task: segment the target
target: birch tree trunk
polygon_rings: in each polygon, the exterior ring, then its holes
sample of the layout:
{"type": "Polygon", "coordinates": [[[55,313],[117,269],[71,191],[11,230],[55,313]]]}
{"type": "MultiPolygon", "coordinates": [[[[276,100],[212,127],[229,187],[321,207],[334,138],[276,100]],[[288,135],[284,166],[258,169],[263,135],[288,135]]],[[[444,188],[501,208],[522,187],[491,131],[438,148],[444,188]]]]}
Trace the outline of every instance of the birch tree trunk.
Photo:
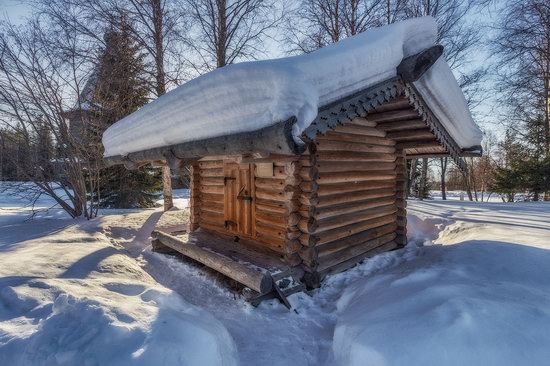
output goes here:
{"type": "Polygon", "coordinates": [[[422,167],[420,183],[418,198],[423,201],[426,190],[427,177],[428,165],[428,159],[423,157],[422,162],[422,167]]]}
{"type": "Polygon", "coordinates": [[[413,184],[416,176],[418,161],[417,159],[412,159],[410,164],[410,168],[409,172],[408,179],[407,191],[409,196],[410,196],[414,195],[412,194],[413,184]]]}
{"type": "Polygon", "coordinates": [[[446,173],[448,161],[447,157],[443,158],[440,158],[441,170],[441,185],[442,199],[446,201],[446,173]]]}
{"type": "MultiPolygon", "coordinates": [[[[154,47],[155,49],[154,56],[156,72],[155,76],[156,82],[155,86],[157,97],[163,96],[166,92],[166,76],[164,64],[164,58],[165,54],[164,45],[164,13],[162,9],[162,5],[161,0],[151,0],[152,14],[152,19],[153,25],[152,34],[154,41],[154,47]]],[[[163,190],[164,198],[164,211],[170,210],[173,206],[172,189],[170,168],[166,165],[162,169],[163,190]]]]}

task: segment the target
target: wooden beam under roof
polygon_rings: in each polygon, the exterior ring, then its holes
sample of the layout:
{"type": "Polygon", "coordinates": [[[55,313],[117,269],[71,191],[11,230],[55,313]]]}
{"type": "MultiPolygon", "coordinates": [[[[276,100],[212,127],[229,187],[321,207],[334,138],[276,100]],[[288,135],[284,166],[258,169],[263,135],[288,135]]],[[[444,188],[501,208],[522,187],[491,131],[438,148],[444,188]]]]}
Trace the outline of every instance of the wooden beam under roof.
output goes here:
{"type": "Polygon", "coordinates": [[[194,141],[133,152],[125,156],[116,156],[104,158],[107,165],[125,164],[129,165],[161,160],[167,161],[170,165],[176,160],[192,161],[207,156],[219,155],[223,156],[234,155],[271,154],[292,155],[301,153],[305,147],[296,143],[292,134],[292,129],[297,120],[294,116],[287,120],[265,128],[254,131],[246,132],[194,141]]]}

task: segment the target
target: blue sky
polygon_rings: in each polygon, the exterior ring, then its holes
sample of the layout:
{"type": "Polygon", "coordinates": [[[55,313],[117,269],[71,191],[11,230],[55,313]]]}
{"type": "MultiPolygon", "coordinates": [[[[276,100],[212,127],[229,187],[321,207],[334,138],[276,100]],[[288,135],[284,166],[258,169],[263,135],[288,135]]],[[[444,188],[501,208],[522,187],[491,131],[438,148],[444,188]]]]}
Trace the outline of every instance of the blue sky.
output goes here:
{"type": "Polygon", "coordinates": [[[20,3],[20,1],[14,0],[0,0],[0,15],[3,19],[7,18],[14,23],[21,23],[24,19],[24,17],[29,15],[30,11],[28,7],[20,3]]]}

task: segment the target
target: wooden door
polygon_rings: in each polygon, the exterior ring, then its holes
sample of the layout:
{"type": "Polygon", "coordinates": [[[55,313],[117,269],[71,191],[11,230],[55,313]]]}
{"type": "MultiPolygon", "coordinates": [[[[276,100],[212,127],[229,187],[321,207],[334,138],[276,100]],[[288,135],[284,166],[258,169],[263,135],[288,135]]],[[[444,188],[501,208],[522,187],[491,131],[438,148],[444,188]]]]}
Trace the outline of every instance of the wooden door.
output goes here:
{"type": "Polygon", "coordinates": [[[224,213],[225,227],[231,232],[245,236],[253,236],[252,214],[253,186],[250,164],[240,164],[232,162],[224,162],[224,213]]]}

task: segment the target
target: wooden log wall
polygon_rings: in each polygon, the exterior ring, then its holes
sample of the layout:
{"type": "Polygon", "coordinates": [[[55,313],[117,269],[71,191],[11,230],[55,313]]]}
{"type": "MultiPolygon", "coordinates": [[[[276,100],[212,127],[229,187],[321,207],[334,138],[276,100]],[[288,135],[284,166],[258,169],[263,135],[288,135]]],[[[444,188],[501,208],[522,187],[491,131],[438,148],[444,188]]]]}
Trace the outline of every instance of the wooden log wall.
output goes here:
{"type": "MultiPolygon", "coordinates": [[[[192,190],[197,192],[199,198],[198,213],[199,217],[198,220],[199,226],[205,229],[220,232],[227,233],[224,224],[224,182],[223,161],[223,157],[208,157],[202,159],[196,163],[198,174],[193,175],[193,180],[198,180],[197,184],[198,188],[192,190]]],[[[195,187],[194,181],[191,187],[195,187]]]]}
{"type": "Polygon", "coordinates": [[[367,257],[383,251],[405,246],[407,242],[406,191],[406,160],[409,154],[422,154],[447,153],[432,131],[405,97],[399,97],[392,101],[376,107],[366,118],[357,118],[320,136],[310,143],[309,154],[304,160],[300,176],[305,180],[301,186],[303,192],[300,198],[302,219],[299,224],[301,232],[300,241],[303,247],[300,252],[305,270],[313,274],[309,286],[327,274],[347,269],[367,257]]]}
{"type": "Polygon", "coordinates": [[[397,174],[396,185],[396,195],[397,217],[397,228],[396,232],[397,236],[395,241],[400,247],[404,247],[407,243],[407,214],[406,210],[407,202],[407,174],[406,155],[403,150],[396,150],[396,170],[397,174]]]}
{"type": "Polygon", "coordinates": [[[302,234],[299,238],[302,247],[300,251],[304,269],[311,274],[305,278],[309,285],[314,287],[326,274],[349,268],[376,250],[389,250],[396,247],[399,227],[396,178],[398,178],[397,164],[401,164],[397,157],[401,152],[396,150],[395,141],[386,137],[386,132],[376,129],[376,123],[365,119],[355,120],[317,137],[316,141],[309,144],[308,151],[301,159],[302,167],[300,171],[301,179],[300,212],[301,218],[298,226],[302,234]]]}
{"type": "MultiPolygon", "coordinates": [[[[406,157],[410,153],[434,152],[426,149],[444,149],[405,98],[400,98],[377,107],[365,118],[357,118],[315,137],[302,156],[275,156],[248,158],[230,158],[239,164],[250,164],[252,175],[252,227],[251,238],[263,248],[284,258],[289,265],[302,267],[306,271],[305,281],[308,286],[317,286],[325,275],[348,269],[368,256],[407,245],[406,197],[406,157]],[[258,174],[258,163],[273,163],[273,175],[258,174]]],[[[224,160],[229,157],[208,157],[200,160],[192,166],[191,205],[191,230],[199,227],[228,234],[224,224],[224,160]]]]}
{"type": "Polygon", "coordinates": [[[300,159],[300,166],[301,164],[300,175],[301,179],[299,201],[300,205],[299,209],[300,217],[298,224],[301,234],[299,237],[301,247],[299,253],[303,266],[306,271],[304,278],[307,285],[314,288],[320,280],[316,277],[317,253],[314,247],[316,243],[316,238],[309,233],[308,226],[315,224],[315,213],[319,198],[318,193],[319,186],[317,182],[318,174],[318,169],[316,165],[316,146],[310,142],[306,151],[300,159]]]}
{"type": "Polygon", "coordinates": [[[190,183],[190,199],[189,203],[190,207],[190,231],[194,231],[199,228],[200,216],[200,169],[198,163],[191,164],[190,171],[191,180],[190,183]]]}
{"type": "Polygon", "coordinates": [[[300,219],[298,197],[301,178],[299,177],[300,167],[297,156],[293,157],[281,157],[275,160],[266,161],[273,164],[273,176],[267,177],[259,177],[257,169],[254,169],[255,199],[255,213],[254,217],[255,227],[255,240],[268,245],[270,249],[282,255],[289,265],[299,265],[301,260],[298,254],[300,247],[298,239],[301,233],[297,225],[300,219]]]}
{"type": "MultiPolygon", "coordinates": [[[[298,198],[301,179],[299,175],[300,171],[299,156],[280,156],[269,159],[262,159],[262,163],[273,163],[273,176],[265,177],[259,177],[254,162],[250,163],[253,172],[254,196],[252,202],[252,232],[250,237],[260,245],[253,249],[266,250],[281,256],[291,265],[298,265],[302,262],[298,252],[301,246],[298,238],[301,233],[298,227],[298,223],[300,219],[298,198]]],[[[192,229],[201,228],[226,234],[235,234],[224,226],[224,161],[231,161],[242,162],[242,159],[223,157],[206,157],[197,162],[193,167],[193,179],[191,194],[192,229]]]]}

